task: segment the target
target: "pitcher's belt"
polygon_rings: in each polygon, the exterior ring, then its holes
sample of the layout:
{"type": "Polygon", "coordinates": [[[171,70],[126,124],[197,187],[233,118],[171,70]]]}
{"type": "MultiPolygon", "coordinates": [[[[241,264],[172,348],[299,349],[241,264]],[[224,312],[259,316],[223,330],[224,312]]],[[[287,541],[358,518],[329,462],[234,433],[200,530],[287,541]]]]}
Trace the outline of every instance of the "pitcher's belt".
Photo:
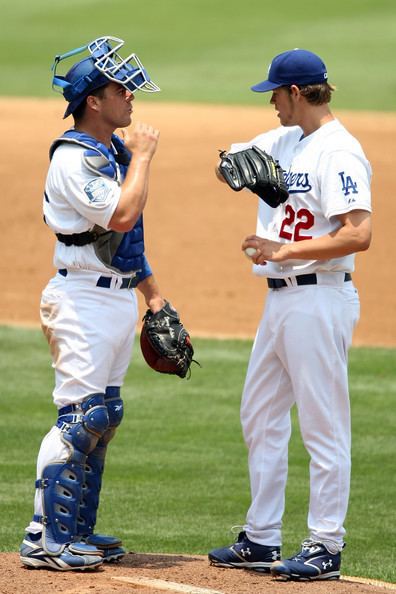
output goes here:
{"type": "MultiPolygon", "coordinates": [[[[308,274],[291,277],[287,277],[287,280],[279,278],[267,278],[267,283],[269,288],[273,289],[277,289],[285,287],[322,284],[318,279],[318,275],[314,273],[308,274]]],[[[344,277],[343,282],[347,282],[352,280],[351,273],[344,273],[344,277]]],[[[333,273],[329,273],[330,276],[333,273]]],[[[328,284],[324,282],[323,284],[328,284]]]]}
{"type": "MultiPolygon", "coordinates": [[[[120,283],[114,286],[114,288],[123,289],[128,289],[135,288],[138,283],[138,279],[137,275],[133,277],[125,277],[120,279],[120,283]]],[[[112,284],[112,277],[100,276],[96,281],[96,286],[103,288],[111,288],[112,284]]],[[[67,278],[68,273],[68,269],[59,269],[58,273],[67,278]]]]}

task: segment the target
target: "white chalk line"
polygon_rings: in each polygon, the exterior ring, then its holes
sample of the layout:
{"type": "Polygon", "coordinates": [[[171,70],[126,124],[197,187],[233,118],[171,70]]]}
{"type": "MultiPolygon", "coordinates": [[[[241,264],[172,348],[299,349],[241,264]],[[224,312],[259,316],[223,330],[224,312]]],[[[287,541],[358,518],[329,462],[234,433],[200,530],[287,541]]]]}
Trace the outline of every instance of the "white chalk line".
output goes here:
{"type": "MultiPolygon", "coordinates": [[[[111,576],[112,580],[124,582],[139,586],[160,590],[178,592],[186,594],[224,594],[217,590],[199,587],[187,584],[158,579],[139,577],[111,576]]],[[[396,584],[368,578],[347,576],[342,575],[341,579],[348,582],[359,583],[379,587],[390,590],[396,590],[396,584]]]]}
{"type": "Polygon", "coordinates": [[[186,594],[225,594],[213,589],[203,588],[191,585],[168,581],[167,580],[137,577],[111,576],[112,580],[150,588],[160,590],[176,592],[180,592],[186,594]]]}
{"type": "Polygon", "coordinates": [[[396,584],[368,578],[358,577],[347,576],[341,575],[342,580],[351,582],[358,583],[380,587],[391,590],[396,590],[396,584]]]}

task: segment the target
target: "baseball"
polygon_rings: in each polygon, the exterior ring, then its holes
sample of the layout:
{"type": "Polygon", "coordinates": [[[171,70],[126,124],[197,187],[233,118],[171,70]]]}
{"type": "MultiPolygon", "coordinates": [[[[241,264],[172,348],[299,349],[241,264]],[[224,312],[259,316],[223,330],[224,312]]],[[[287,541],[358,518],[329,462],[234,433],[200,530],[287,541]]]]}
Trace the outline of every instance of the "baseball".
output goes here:
{"type": "Polygon", "coordinates": [[[249,258],[251,258],[256,254],[257,250],[257,249],[253,247],[247,247],[244,251],[246,255],[249,258]]]}

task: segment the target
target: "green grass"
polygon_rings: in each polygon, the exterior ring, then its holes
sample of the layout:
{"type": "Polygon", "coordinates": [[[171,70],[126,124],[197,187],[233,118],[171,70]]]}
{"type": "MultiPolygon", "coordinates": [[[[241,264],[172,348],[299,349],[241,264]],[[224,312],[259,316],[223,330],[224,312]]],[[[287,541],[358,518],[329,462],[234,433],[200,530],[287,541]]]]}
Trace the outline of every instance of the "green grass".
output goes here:
{"type": "Polygon", "coordinates": [[[304,47],[320,54],[328,66],[330,80],[340,88],[334,99],[334,107],[394,111],[396,103],[396,80],[394,74],[396,3],[392,0],[310,0],[274,2],[267,0],[247,0],[242,6],[239,0],[227,0],[226,4],[218,0],[151,0],[147,3],[136,0],[114,0],[110,3],[104,0],[37,0],[33,2],[0,0],[3,9],[0,27],[0,95],[47,96],[52,94],[50,66],[55,55],[84,44],[100,35],[109,34],[125,39],[130,50],[138,53],[153,78],[162,88],[162,93],[147,100],[247,104],[260,105],[269,98],[249,91],[251,85],[266,77],[268,65],[273,56],[287,49],[304,47]]]}
{"type": "MultiPolygon", "coordinates": [[[[130,549],[143,552],[176,552],[204,554],[211,548],[231,541],[233,537],[229,531],[232,526],[243,523],[249,500],[247,457],[239,422],[239,402],[251,345],[251,341],[195,339],[196,355],[203,369],[194,366],[190,382],[155,373],[146,366],[136,345],[134,359],[123,390],[125,418],[109,448],[98,527],[102,531],[119,534],[130,549]]],[[[348,545],[343,556],[343,573],[396,581],[395,559],[395,516],[396,476],[394,471],[396,410],[394,404],[396,392],[395,364],[396,351],[389,349],[353,348],[350,357],[350,377],[353,420],[353,467],[351,501],[346,525],[348,545]]],[[[16,550],[24,529],[32,514],[36,456],[42,438],[54,421],[55,413],[51,397],[53,379],[46,344],[39,331],[1,327],[0,332],[1,355],[0,365],[2,412],[0,419],[0,504],[2,516],[0,550],[16,550]]],[[[284,524],[284,553],[292,554],[306,534],[306,518],[308,499],[308,461],[293,414],[294,429],[290,447],[290,468],[284,524]]]]}

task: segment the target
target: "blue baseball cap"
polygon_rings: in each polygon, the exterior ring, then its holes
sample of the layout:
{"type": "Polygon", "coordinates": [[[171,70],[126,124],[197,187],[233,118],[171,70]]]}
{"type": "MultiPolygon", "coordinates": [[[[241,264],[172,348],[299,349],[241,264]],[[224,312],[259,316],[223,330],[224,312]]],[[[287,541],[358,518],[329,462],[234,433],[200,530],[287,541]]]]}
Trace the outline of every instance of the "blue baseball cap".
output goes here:
{"type": "Polygon", "coordinates": [[[264,92],[271,91],[282,86],[317,84],[327,82],[327,70],[325,64],[319,56],[307,50],[297,48],[282,53],[276,56],[272,61],[269,67],[268,74],[268,79],[251,87],[251,90],[257,92],[264,92]]]}

